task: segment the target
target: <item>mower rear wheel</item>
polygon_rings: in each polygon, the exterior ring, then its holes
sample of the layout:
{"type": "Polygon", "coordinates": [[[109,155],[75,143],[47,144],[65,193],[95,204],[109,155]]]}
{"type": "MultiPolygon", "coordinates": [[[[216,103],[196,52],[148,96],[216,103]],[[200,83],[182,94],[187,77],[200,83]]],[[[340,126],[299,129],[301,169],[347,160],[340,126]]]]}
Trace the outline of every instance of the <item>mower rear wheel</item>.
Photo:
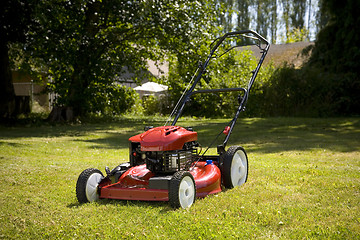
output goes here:
{"type": "Polygon", "coordinates": [[[196,191],[195,182],[193,177],[191,173],[186,171],[180,171],[175,173],[170,181],[169,192],[169,199],[170,205],[174,208],[178,208],[180,207],[184,209],[188,208],[194,203],[196,196],[196,191]]]}
{"type": "Polygon", "coordinates": [[[223,183],[226,188],[232,188],[236,186],[239,186],[243,184],[247,181],[248,173],[248,160],[247,155],[245,151],[242,147],[238,146],[231,146],[224,155],[223,160],[223,169],[222,173],[223,179],[223,183]]]}
{"type": "Polygon", "coordinates": [[[93,168],[91,168],[84,170],[79,176],[76,186],[76,195],[79,202],[80,203],[84,203],[97,201],[99,199],[98,186],[100,182],[104,177],[101,171],[97,169],[93,168]]]}

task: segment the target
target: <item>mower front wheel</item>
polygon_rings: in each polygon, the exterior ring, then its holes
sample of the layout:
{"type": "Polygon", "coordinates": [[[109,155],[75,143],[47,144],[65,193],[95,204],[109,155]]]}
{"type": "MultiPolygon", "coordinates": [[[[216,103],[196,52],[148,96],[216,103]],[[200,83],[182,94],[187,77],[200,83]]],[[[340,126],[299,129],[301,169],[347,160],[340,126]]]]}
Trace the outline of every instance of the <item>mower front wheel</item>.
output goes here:
{"type": "Polygon", "coordinates": [[[239,186],[243,184],[247,181],[248,173],[248,160],[247,155],[245,151],[242,147],[238,146],[231,146],[224,155],[223,160],[222,177],[223,175],[223,183],[225,187],[230,189],[236,186],[239,186]]]}
{"type": "Polygon", "coordinates": [[[180,207],[184,209],[188,208],[194,203],[196,196],[196,191],[195,182],[193,177],[191,173],[186,171],[179,171],[174,174],[170,181],[169,192],[169,199],[170,205],[174,208],[178,208],[180,207]]]}
{"type": "Polygon", "coordinates": [[[79,176],[76,186],[76,195],[79,202],[80,203],[84,203],[97,201],[99,199],[98,186],[100,182],[104,177],[101,171],[97,169],[93,168],[91,168],[84,170],[79,176]]]}

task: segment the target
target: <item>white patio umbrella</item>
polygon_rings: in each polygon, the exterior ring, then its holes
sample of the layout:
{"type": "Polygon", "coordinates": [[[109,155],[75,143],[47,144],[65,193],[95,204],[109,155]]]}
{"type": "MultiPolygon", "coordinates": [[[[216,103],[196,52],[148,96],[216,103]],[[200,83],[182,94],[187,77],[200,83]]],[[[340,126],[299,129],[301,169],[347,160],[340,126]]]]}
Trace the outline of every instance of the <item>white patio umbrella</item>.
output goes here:
{"type": "Polygon", "coordinates": [[[153,82],[149,82],[145,83],[140,86],[135,87],[134,90],[139,93],[140,97],[144,96],[145,95],[150,95],[152,94],[158,96],[168,90],[168,86],[167,86],[153,82]]]}

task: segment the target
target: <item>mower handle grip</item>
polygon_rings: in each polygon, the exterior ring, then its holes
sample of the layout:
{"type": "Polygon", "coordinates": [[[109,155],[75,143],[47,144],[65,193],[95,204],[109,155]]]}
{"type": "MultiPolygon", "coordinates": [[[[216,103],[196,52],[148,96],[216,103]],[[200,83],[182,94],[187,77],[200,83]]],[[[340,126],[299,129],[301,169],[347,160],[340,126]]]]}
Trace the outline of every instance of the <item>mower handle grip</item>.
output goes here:
{"type": "Polygon", "coordinates": [[[245,37],[257,40],[260,40],[266,44],[266,47],[263,49],[269,49],[267,48],[271,45],[270,44],[267,39],[266,39],[255,31],[251,30],[243,30],[239,31],[229,32],[218,38],[214,40],[212,44],[210,46],[211,50],[210,55],[213,55],[216,50],[219,46],[225,39],[233,36],[242,35],[245,37]],[[246,34],[253,34],[254,36],[245,35],[246,34]],[[214,47],[212,47],[214,43],[216,43],[214,47]]]}
{"type": "MultiPolygon", "coordinates": [[[[257,39],[256,38],[261,40],[267,44],[269,45],[269,43],[267,39],[266,39],[262,36],[256,32],[252,30],[240,30],[242,31],[238,31],[230,32],[226,33],[223,37],[224,37],[224,39],[230,36],[242,35],[245,34],[250,33],[257,37],[253,39],[257,39]]],[[[248,36],[246,36],[252,38],[254,37],[248,36]]]]}

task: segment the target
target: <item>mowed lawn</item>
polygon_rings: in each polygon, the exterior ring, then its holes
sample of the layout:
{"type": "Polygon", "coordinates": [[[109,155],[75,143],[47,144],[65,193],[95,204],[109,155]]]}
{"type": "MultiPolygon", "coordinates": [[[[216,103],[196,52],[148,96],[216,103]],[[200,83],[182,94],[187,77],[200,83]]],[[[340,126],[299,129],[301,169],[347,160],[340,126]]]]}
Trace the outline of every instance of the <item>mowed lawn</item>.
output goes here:
{"type": "MultiPolygon", "coordinates": [[[[360,118],[331,118],[321,119],[299,118],[251,118],[239,119],[228,145],[241,145],[247,150],[249,161],[249,177],[246,185],[198,200],[190,209],[172,209],[167,202],[150,202],[107,200],[81,205],[77,203],[75,188],[78,176],[85,169],[91,167],[97,168],[104,172],[105,165],[112,168],[120,163],[128,161],[128,138],[142,131],[145,125],[163,125],[164,121],[149,121],[145,119],[124,119],[115,122],[74,125],[67,125],[32,127],[0,127],[0,239],[268,239],[360,239],[360,118]]],[[[199,141],[205,148],[231,119],[186,119],[179,122],[179,126],[192,126],[199,136],[199,141]]],[[[216,143],[209,153],[215,153],[216,143]]]]}

